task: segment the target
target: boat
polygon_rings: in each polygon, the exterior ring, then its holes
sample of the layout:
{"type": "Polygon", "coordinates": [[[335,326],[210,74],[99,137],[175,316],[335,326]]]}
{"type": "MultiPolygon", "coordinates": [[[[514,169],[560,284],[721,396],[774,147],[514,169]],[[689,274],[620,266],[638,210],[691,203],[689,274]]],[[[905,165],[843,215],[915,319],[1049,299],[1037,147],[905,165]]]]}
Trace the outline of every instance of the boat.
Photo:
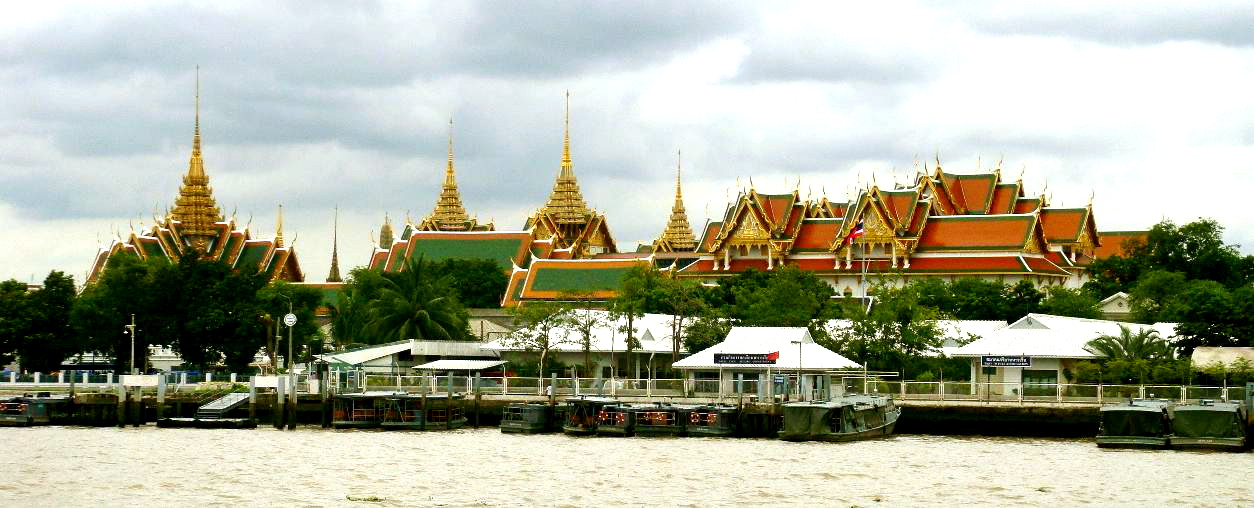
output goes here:
{"type": "Polygon", "coordinates": [[[380,427],[380,412],[383,393],[349,393],[347,394],[336,394],[333,398],[332,427],[338,429],[351,429],[374,428],[380,427]]]}
{"type": "Polygon", "coordinates": [[[682,406],[680,414],[681,421],[684,425],[684,435],[691,436],[730,436],[734,434],[736,429],[736,422],[739,412],[736,406],[704,404],[696,405],[682,406]]]}
{"type": "Polygon", "coordinates": [[[597,413],[597,426],[594,433],[599,436],[633,436],[635,425],[633,407],[629,405],[618,403],[604,404],[597,413]]]}
{"type": "Polygon", "coordinates": [[[69,400],[68,396],[51,396],[42,391],[37,397],[28,396],[13,397],[0,400],[0,426],[20,426],[47,425],[51,423],[54,418],[63,419],[65,415],[65,408],[68,407],[69,400]]]}
{"type": "Polygon", "coordinates": [[[388,391],[338,394],[333,397],[333,408],[332,427],[339,429],[381,428],[395,430],[432,430],[455,429],[464,427],[467,421],[462,409],[454,403],[461,399],[461,395],[436,394],[424,395],[388,391]]]}
{"type": "Polygon", "coordinates": [[[874,395],[847,395],[833,400],[796,402],[785,404],[783,408],[783,429],[779,433],[779,438],[790,441],[821,441],[840,442],[890,436],[902,410],[892,402],[891,397],[874,395]]]}
{"type": "Polygon", "coordinates": [[[1095,439],[1098,446],[1104,448],[1139,448],[1162,449],[1168,447],[1172,428],[1170,416],[1172,403],[1164,400],[1142,400],[1128,399],[1126,403],[1104,406],[1099,409],[1099,431],[1095,439]]]}
{"type": "Polygon", "coordinates": [[[1205,399],[1194,405],[1180,405],[1175,407],[1171,417],[1172,434],[1170,438],[1170,446],[1175,449],[1206,449],[1240,451],[1248,446],[1246,409],[1241,403],[1227,402],[1219,402],[1205,399]]]}
{"type": "Polygon", "coordinates": [[[503,408],[500,429],[502,433],[541,433],[557,431],[562,420],[559,416],[556,407],[547,403],[512,403],[503,408]]]}
{"type": "Polygon", "coordinates": [[[562,430],[569,435],[595,435],[598,425],[597,417],[602,407],[611,404],[618,404],[617,400],[613,398],[583,396],[566,400],[566,416],[563,421],[562,430]]]}
{"type": "Polygon", "coordinates": [[[628,419],[631,424],[634,435],[639,436],[680,436],[685,429],[681,407],[658,402],[651,406],[635,406],[630,408],[628,419]]]}

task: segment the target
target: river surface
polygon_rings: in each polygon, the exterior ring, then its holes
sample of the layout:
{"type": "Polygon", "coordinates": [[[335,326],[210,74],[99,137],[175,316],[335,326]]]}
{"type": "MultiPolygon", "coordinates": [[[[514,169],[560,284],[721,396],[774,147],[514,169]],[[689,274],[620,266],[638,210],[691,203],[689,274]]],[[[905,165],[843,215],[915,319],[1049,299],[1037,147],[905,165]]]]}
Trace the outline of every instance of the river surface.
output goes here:
{"type": "Polygon", "coordinates": [[[1072,506],[1081,504],[1131,506],[1254,506],[1254,453],[1100,450],[1091,439],[1038,439],[900,435],[881,440],[850,443],[790,443],[767,439],[715,438],[574,438],[561,435],[503,435],[495,428],[438,432],[345,431],[302,428],[295,431],[162,429],[152,426],[120,428],[49,427],[0,428],[0,446],[7,460],[0,476],[0,504],[7,506],[475,506],[760,505],[853,506],[977,505],[1072,506]]]}

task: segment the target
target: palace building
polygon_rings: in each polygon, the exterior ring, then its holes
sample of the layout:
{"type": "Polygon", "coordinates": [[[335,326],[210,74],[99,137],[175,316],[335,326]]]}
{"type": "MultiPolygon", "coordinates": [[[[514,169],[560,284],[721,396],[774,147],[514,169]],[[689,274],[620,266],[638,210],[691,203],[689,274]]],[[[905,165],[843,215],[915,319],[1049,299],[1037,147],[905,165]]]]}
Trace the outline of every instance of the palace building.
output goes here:
{"type": "Polygon", "coordinates": [[[143,259],[162,259],[177,262],[185,256],[193,254],[205,259],[222,261],[238,270],[255,270],[268,276],[270,280],[303,281],[304,275],[291,245],[285,245],[282,227],[282,207],[279,208],[276,232],[273,237],[255,239],[247,226],[241,229],[234,218],[224,218],[213,195],[202,159],[199,120],[199,82],[197,85],[193,143],[187,173],[184,177],[174,207],[170,208],[164,217],[154,217],[155,224],[149,229],[132,230],[125,240],[117,233],[110,243],[99,248],[86,279],[87,285],[97,281],[107,265],[109,258],[120,252],[129,252],[143,259]]]}
{"type": "Polygon", "coordinates": [[[990,173],[956,174],[946,172],[938,162],[931,174],[919,173],[913,185],[887,190],[871,184],[847,202],[831,202],[825,197],[815,201],[801,200],[797,191],[781,194],[763,194],[750,187],[728,206],[721,220],[707,223],[700,246],[700,260],[678,269],[676,276],[711,282],[749,270],[767,271],[791,265],[815,274],[846,296],[862,297],[872,281],[891,276],[903,284],[920,277],[936,277],[951,280],[968,276],[1013,283],[1023,279],[1038,285],[1081,286],[1088,278],[1087,267],[1104,241],[1097,231],[1091,203],[1083,208],[1052,208],[1044,195],[1029,197],[1021,181],[1003,182],[999,168],[990,173]]]}

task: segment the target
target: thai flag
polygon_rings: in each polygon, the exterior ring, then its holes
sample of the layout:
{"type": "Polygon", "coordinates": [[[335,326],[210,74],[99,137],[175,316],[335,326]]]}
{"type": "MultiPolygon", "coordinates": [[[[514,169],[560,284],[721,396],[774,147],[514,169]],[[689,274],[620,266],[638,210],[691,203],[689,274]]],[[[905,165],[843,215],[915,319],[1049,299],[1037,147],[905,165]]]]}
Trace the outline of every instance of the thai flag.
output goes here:
{"type": "Polygon", "coordinates": [[[847,242],[851,243],[854,239],[862,237],[864,234],[864,223],[860,220],[856,225],[851,232],[847,237],[847,242]]]}

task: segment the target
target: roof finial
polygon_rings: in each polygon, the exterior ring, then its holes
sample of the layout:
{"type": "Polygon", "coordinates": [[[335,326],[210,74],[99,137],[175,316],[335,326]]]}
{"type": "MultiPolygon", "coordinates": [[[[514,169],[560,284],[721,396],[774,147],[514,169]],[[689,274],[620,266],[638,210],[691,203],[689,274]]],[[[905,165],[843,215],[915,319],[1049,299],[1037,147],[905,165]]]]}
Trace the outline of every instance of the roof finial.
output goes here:
{"type": "Polygon", "coordinates": [[[342,282],[338,264],[338,204],[334,209],[333,236],[333,249],[329,274],[326,279],[326,282],[342,282]]]}
{"type": "Polygon", "coordinates": [[[283,208],[282,204],[278,204],[278,213],[276,233],[275,240],[275,248],[283,248],[283,208]]]}
{"type": "Polygon", "coordinates": [[[201,154],[201,143],[199,123],[199,93],[200,89],[199,84],[199,65],[196,66],[195,81],[195,115],[194,128],[193,151],[193,158],[199,158],[201,154]]]}
{"type": "Polygon", "coordinates": [[[569,133],[570,129],[570,93],[567,89],[566,94],[565,116],[564,125],[564,132],[563,151],[561,163],[563,169],[572,168],[572,162],[570,152],[570,137],[569,133]]]}
{"type": "Polygon", "coordinates": [[[682,150],[677,150],[677,158],[676,181],[676,194],[677,198],[681,196],[681,190],[680,192],[681,182],[682,160],[682,150]]]}
{"type": "Polygon", "coordinates": [[[453,119],[451,114],[449,119],[448,140],[448,150],[446,174],[452,174],[454,170],[453,137],[453,119]]]}

